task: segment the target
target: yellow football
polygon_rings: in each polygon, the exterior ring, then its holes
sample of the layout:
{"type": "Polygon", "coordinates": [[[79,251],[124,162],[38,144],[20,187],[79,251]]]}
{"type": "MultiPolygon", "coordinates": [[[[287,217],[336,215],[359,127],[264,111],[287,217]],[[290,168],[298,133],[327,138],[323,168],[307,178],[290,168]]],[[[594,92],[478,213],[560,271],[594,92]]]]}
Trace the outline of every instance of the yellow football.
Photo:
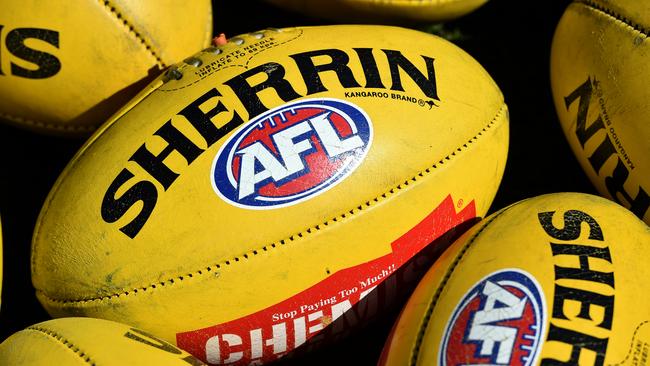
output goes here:
{"type": "Polygon", "coordinates": [[[78,315],[114,319],[149,330],[210,363],[266,362],[281,356],[327,329],[339,334],[377,315],[395,297],[394,290],[405,288],[420,262],[406,263],[429,244],[457,226],[486,213],[501,181],[508,149],[508,111],[499,88],[475,60],[453,44],[435,36],[405,28],[375,26],[322,26],[262,31],[231,38],[226,45],[206,49],[169,70],[99,129],[69,163],[47,198],[34,232],[31,275],[40,301],[52,316],[78,315]],[[371,291],[401,268],[405,268],[405,279],[393,277],[385,291],[371,291]],[[339,317],[338,326],[327,326],[339,317]]]}
{"type": "Polygon", "coordinates": [[[318,18],[324,18],[342,21],[387,22],[420,21],[434,22],[451,20],[462,16],[475,10],[487,2],[488,0],[365,0],[266,0],[277,6],[318,18]]]}
{"type": "Polygon", "coordinates": [[[89,318],[61,318],[36,324],[13,334],[0,344],[0,365],[48,366],[52,365],[63,366],[91,365],[124,366],[158,365],[163,366],[197,366],[206,364],[187,353],[145,331],[112,321],[89,318]]]}
{"type": "Polygon", "coordinates": [[[69,135],[85,135],[95,129],[122,105],[127,102],[165,68],[208,46],[212,35],[212,13],[210,0],[198,0],[180,4],[176,1],[166,0],[125,1],[118,0],[66,2],[50,0],[36,1],[3,0],[0,16],[0,120],[37,131],[69,135]]]}
{"type": "Polygon", "coordinates": [[[380,365],[591,365],[637,365],[639,360],[647,357],[650,334],[650,286],[647,279],[650,275],[647,259],[650,255],[650,228],[625,208],[602,197],[578,193],[558,193],[544,195],[519,202],[497,212],[477,224],[454,243],[439,259],[420,282],[402,312],[384,348],[380,365]]]}
{"type": "Polygon", "coordinates": [[[551,65],[551,82],[554,100],[559,119],[567,139],[587,175],[600,193],[628,208],[647,223],[650,223],[650,108],[650,70],[647,66],[650,61],[650,44],[647,31],[650,27],[650,2],[631,0],[608,1],[595,0],[591,1],[574,1],[566,10],[557,27],[552,46],[551,65]]]}

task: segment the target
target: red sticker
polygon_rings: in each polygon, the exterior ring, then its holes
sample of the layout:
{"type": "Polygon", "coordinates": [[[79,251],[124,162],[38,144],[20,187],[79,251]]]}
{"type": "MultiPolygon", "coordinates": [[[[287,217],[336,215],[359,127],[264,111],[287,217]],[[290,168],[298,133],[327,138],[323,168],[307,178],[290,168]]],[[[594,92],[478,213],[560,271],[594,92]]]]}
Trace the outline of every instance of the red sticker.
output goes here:
{"type": "Polygon", "coordinates": [[[232,321],[201,329],[177,334],[177,346],[210,364],[246,365],[267,363],[277,359],[309,341],[314,341],[316,336],[325,329],[335,336],[377,315],[385,302],[390,302],[404,283],[417,280],[417,276],[407,265],[416,265],[413,261],[401,268],[432,242],[459,225],[476,217],[474,200],[458,214],[452,199],[449,195],[439,206],[418,224],[391,244],[392,252],[368,262],[336,272],[322,281],[286,300],[253,314],[232,321]],[[399,279],[392,275],[398,270],[404,275],[399,279]]]}

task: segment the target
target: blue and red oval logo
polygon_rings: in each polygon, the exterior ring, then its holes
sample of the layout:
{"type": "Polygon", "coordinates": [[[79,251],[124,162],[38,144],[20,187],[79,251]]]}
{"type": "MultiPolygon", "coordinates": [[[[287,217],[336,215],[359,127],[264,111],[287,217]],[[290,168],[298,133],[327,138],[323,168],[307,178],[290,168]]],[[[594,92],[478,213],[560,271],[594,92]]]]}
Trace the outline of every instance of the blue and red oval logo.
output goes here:
{"type": "Polygon", "coordinates": [[[308,199],[325,191],[343,180],[357,167],[366,156],[372,140],[372,126],[368,114],[353,104],[342,100],[330,99],[311,99],[289,103],[258,116],[242,127],[224,143],[214,159],[211,176],[214,189],[224,200],[238,207],[254,209],[265,209],[289,206],[308,199]]]}
{"type": "Polygon", "coordinates": [[[439,365],[455,366],[473,364],[506,365],[534,365],[540,353],[542,338],[545,333],[545,300],[541,288],[533,276],[519,269],[505,269],[491,274],[484,278],[467,293],[455,310],[446,327],[441,345],[439,365]]]}

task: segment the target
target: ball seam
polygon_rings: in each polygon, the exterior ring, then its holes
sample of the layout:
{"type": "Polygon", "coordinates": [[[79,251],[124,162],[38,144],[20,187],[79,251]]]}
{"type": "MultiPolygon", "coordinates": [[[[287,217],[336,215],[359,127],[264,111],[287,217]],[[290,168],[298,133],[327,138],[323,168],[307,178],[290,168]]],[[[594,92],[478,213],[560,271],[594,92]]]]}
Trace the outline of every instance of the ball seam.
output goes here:
{"type": "Polygon", "coordinates": [[[425,312],[418,330],[411,354],[411,358],[410,365],[415,366],[418,360],[419,352],[423,342],[424,335],[427,329],[434,309],[441,295],[454,272],[454,271],[466,253],[481,233],[498,217],[514,206],[514,205],[506,208],[497,213],[478,230],[468,241],[454,259],[452,263],[445,273],[444,277],[430,301],[425,312]]]}
{"type": "MultiPolygon", "coordinates": [[[[245,63],[228,65],[223,67],[214,69],[190,83],[174,88],[168,89],[160,88],[159,92],[173,92],[187,88],[207,78],[215,73],[231,68],[242,67],[246,70],[249,70],[249,65],[253,58],[259,54],[270,51],[272,49],[293,41],[301,37],[304,32],[302,29],[296,28],[298,34],[294,37],[255,52],[249,55],[245,63]]],[[[195,56],[206,56],[217,60],[225,54],[214,55],[210,52],[206,50],[203,50],[195,54],[195,56]]],[[[182,72],[191,66],[184,64],[177,69],[182,72]]],[[[237,46],[232,49],[239,49],[245,46],[237,46]]],[[[259,31],[265,33],[270,31],[270,29],[259,31]]],[[[243,37],[245,35],[239,35],[233,38],[243,37]]],[[[281,30],[281,32],[288,32],[287,30],[281,30]]],[[[229,53],[225,53],[226,56],[229,53]]],[[[214,60],[209,62],[215,62],[214,60]]]]}
{"type": "Polygon", "coordinates": [[[86,352],[82,352],[80,348],[58,333],[50,329],[43,328],[38,326],[31,326],[25,329],[30,330],[38,332],[43,334],[50,338],[55,339],[59,343],[65,346],[72,351],[84,361],[88,364],[94,366],[97,364],[88,356],[86,352]]]}
{"type": "MultiPolygon", "coordinates": [[[[0,112],[0,118],[7,119],[15,123],[41,128],[63,131],[82,132],[90,132],[96,129],[96,126],[71,126],[61,125],[37,121],[23,117],[0,112]]],[[[117,9],[109,0],[99,0],[106,9],[122,23],[126,27],[156,60],[157,64],[164,69],[166,65],[160,56],[158,55],[153,46],[148,43],[140,33],[136,31],[135,26],[129,23],[117,9]]],[[[209,35],[207,37],[209,40],[209,35]]]]}
{"type": "Polygon", "coordinates": [[[99,0],[108,11],[119,21],[128,28],[129,32],[133,34],[135,37],[155,59],[157,63],[161,68],[165,68],[167,66],[155,49],[136,29],[135,25],[131,24],[122,14],[118,9],[116,5],[112,4],[110,0],[99,0]]]}
{"type": "Polygon", "coordinates": [[[595,11],[599,12],[624,24],[630,27],[636,31],[640,33],[647,38],[650,37],[650,31],[646,28],[624,16],[592,0],[576,0],[575,3],[580,4],[595,11]]]}
{"type": "Polygon", "coordinates": [[[650,322],[650,320],[645,320],[640,323],[635,329],[632,336],[629,349],[626,355],[626,356],[621,362],[617,363],[610,364],[610,366],[617,366],[626,364],[627,360],[629,359],[632,354],[632,353],[634,342],[637,336],[637,334],[641,327],[650,322]]]}
{"type": "Polygon", "coordinates": [[[251,258],[300,239],[331,225],[347,219],[361,211],[374,205],[393,195],[397,192],[427,176],[440,166],[451,160],[461,152],[465,151],[491,128],[507,109],[507,105],[503,103],[493,118],[475,135],[440,160],[385,192],[343,213],[288,237],[245,253],[195,271],[144,286],[140,286],[119,292],[92,298],[70,299],[55,299],[42,290],[36,289],[39,294],[50,303],[69,304],[80,304],[94,302],[110,301],[123,296],[135,295],[139,292],[153,291],[160,287],[171,286],[178,282],[203,275],[251,258]]]}

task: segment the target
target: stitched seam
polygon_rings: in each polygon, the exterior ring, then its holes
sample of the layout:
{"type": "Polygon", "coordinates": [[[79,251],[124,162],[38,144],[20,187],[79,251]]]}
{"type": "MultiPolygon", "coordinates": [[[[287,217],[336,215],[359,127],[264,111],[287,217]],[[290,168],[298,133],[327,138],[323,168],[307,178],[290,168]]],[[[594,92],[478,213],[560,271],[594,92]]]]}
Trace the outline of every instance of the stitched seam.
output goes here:
{"type": "MultiPolygon", "coordinates": [[[[202,76],[196,80],[190,83],[176,88],[168,89],[158,89],[162,92],[171,92],[180,90],[191,86],[199,82],[217,72],[219,72],[225,69],[236,67],[242,67],[247,70],[252,59],[257,55],[263,52],[265,52],[277,47],[293,41],[301,37],[303,33],[303,29],[298,29],[298,34],[293,38],[284,41],[267,48],[262,49],[252,54],[250,54],[247,60],[244,64],[238,64],[225,66],[214,70],[202,76]]],[[[184,63],[178,70],[182,72],[190,66],[184,63]]],[[[210,53],[203,50],[196,55],[201,55],[210,54],[210,53]]],[[[241,35],[232,38],[243,37],[241,35]]],[[[241,45],[236,48],[242,47],[241,45]]]]}
{"type": "MultiPolygon", "coordinates": [[[[90,132],[96,129],[96,126],[72,126],[60,125],[36,121],[27,118],[4,113],[0,113],[0,118],[4,118],[16,123],[32,126],[63,131],[84,132],[90,132]]],[[[127,28],[156,60],[159,66],[163,68],[166,67],[164,62],[154,49],[154,47],[147,42],[141,34],[136,31],[134,26],[127,21],[114,5],[111,4],[109,0],[99,0],[103,5],[112,14],[127,28]]]]}
{"type": "Polygon", "coordinates": [[[60,131],[89,132],[93,131],[96,127],[91,126],[87,126],[65,125],[60,125],[48,123],[41,122],[18,116],[8,114],[4,113],[0,113],[0,118],[6,119],[15,123],[38,127],[47,129],[60,130],[60,131]]]}
{"type": "Polygon", "coordinates": [[[85,362],[90,365],[95,366],[96,364],[90,357],[77,346],[56,332],[52,330],[43,328],[36,326],[31,326],[26,329],[42,333],[47,336],[53,338],[58,341],[79,356],[85,362]]]}
{"type": "Polygon", "coordinates": [[[626,356],[621,362],[613,364],[609,364],[612,366],[624,365],[628,359],[631,355],[634,343],[634,341],[640,328],[644,325],[650,322],[650,320],[646,320],[646,321],[641,322],[636,328],[631,339],[630,346],[626,356]]]}
{"type": "Polygon", "coordinates": [[[631,20],[622,15],[611,10],[599,4],[594,1],[588,0],[576,0],[575,3],[580,4],[592,10],[602,14],[626,25],[636,31],[640,33],[646,38],[650,37],[650,30],[631,20]]]}
{"type": "Polygon", "coordinates": [[[160,67],[165,68],[166,66],[160,55],[156,52],[154,48],[136,29],[134,25],[130,24],[128,20],[120,13],[115,5],[111,4],[111,1],[107,0],[99,0],[108,11],[116,17],[122,24],[128,28],[129,32],[133,34],[136,38],[156,60],[160,67]]]}
{"type": "Polygon", "coordinates": [[[263,253],[298,240],[308,235],[344,220],[385,199],[431,173],[440,166],[451,160],[461,152],[468,148],[493,126],[507,109],[505,102],[499,109],[493,119],[474,136],[461,146],[437,162],[396,186],[376,197],[320,224],[315,225],[288,237],[216,264],[205,267],[196,271],[145,286],[141,286],[120,292],[94,298],[70,299],[65,300],[52,298],[42,290],[37,289],[38,293],[51,303],[57,303],[61,304],[99,302],[107,300],[109,301],[124,296],[134,295],[140,292],[153,291],[160,287],[171,286],[180,281],[186,280],[218,270],[263,253]]]}
{"type": "MultiPolygon", "coordinates": [[[[62,182],[72,168],[72,167],[76,162],[76,157],[88,149],[99,137],[103,133],[114,125],[119,119],[119,118],[113,120],[109,125],[104,125],[104,127],[99,127],[95,135],[91,136],[92,140],[88,140],[72,159],[68,165],[61,174],[55,183],[47,197],[43,205],[35,226],[33,237],[34,239],[40,232],[42,222],[40,218],[45,216],[45,213],[48,212],[52,199],[61,186],[60,182],[62,182]]],[[[155,89],[149,91],[149,93],[143,99],[155,91],[172,91],[170,90],[164,90],[160,88],[165,85],[163,83],[156,86],[155,89]]],[[[32,273],[36,273],[36,265],[33,254],[32,255],[31,263],[32,273]]],[[[281,43],[282,44],[292,41],[300,37],[303,33],[303,29],[298,29],[299,33],[296,37],[281,43]]],[[[32,251],[33,253],[37,252],[37,242],[33,242],[32,251]]],[[[263,51],[259,51],[252,55],[251,58],[256,55],[263,51]]],[[[246,64],[248,68],[249,59],[246,64]]],[[[171,90],[177,90],[181,88],[171,90]]],[[[142,101],[141,99],[138,103],[142,101]]]]}
{"type": "Polygon", "coordinates": [[[419,352],[422,345],[423,339],[434,309],[440,297],[452,275],[455,269],[463,258],[466,253],[481,233],[498,217],[512,207],[512,205],[498,213],[481,227],[463,247],[457,255],[442,280],[430,302],[423,318],[422,323],[419,328],[415,343],[412,351],[410,365],[416,365],[419,356],[419,352]]]}

